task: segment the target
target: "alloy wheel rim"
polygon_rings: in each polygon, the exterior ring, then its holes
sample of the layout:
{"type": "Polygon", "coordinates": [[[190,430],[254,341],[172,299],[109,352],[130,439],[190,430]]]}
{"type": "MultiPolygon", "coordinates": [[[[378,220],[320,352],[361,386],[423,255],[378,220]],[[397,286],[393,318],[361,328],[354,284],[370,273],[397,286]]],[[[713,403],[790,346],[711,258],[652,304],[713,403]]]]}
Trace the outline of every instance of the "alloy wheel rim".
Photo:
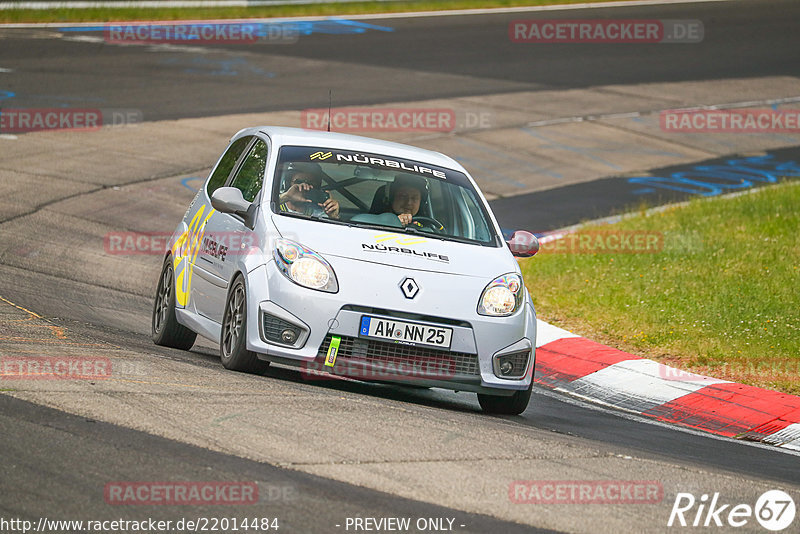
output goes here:
{"type": "Polygon", "coordinates": [[[161,283],[159,287],[156,304],[156,311],[154,314],[154,332],[159,333],[166,320],[169,309],[169,304],[172,285],[172,270],[168,265],[165,269],[161,279],[161,283]]]}
{"type": "Polygon", "coordinates": [[[226,357],[231,355],[236,344],[241,336],[242,324],[244,309],[244,291],[241,285],[237,285],[231,297],[228,302],[227,313],[227,319],[224,326],[223,347],[223,352],[226,357]]]}

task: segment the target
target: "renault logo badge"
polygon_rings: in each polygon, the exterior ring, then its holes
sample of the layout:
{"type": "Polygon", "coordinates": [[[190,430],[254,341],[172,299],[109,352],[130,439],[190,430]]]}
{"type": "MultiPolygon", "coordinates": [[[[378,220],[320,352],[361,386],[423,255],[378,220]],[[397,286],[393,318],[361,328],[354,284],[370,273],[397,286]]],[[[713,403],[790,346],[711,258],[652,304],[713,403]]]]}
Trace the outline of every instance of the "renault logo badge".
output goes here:
{"type": "Polygon", "coordinates": [[[412,299],[418,294],[420,289],[418,285],[413,278],[408,277],[403,279],[400,285],[401,290],[407,299],[412,299]]]}

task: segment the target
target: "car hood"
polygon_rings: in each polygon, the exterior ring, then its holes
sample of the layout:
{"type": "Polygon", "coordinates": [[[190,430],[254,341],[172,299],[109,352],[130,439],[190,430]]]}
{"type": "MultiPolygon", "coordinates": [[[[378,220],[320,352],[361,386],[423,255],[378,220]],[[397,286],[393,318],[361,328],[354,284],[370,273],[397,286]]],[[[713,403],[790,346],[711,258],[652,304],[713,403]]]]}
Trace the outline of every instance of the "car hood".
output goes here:
{"type": "Polygon", "coordinates": [[[507,247],[489,247],[443,240],[429,237],[377,229],[360,228],[284,216],[272,215],[272,221],[281,236],[301,244],[328,258],[337,257],[409,269],[485,278],[492,278],[510,272],[518,272],[519,267],[507,247]]]}

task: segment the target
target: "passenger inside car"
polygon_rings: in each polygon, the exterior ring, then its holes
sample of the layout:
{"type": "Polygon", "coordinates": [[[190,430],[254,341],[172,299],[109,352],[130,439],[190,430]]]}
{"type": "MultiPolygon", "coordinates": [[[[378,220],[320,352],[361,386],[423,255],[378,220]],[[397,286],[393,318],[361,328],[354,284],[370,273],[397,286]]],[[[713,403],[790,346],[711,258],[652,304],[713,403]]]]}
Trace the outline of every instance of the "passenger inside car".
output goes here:
{"type": "Polygon", "coordinates": [[[279,198],[279,210],[285,212],[292,212],[310,216],[328,217],[332,219],[339,219],[339,202],[331,197],[327,192],[322,189],[323,172],[318,164],[306,162],[294,162],[289,164],[284,172],[281,192],[279,198]]]}

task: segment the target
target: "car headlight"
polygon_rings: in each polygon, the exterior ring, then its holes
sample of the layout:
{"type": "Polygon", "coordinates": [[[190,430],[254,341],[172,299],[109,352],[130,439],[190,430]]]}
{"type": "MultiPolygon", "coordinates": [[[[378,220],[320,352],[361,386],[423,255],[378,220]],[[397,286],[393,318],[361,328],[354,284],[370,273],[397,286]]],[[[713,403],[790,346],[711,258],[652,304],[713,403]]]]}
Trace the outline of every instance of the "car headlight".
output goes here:
{"type": "Polygon", "coordinates": [[[477,310],[479,314],[493,316],[507,316],[512,314],[518,310],[522,302],[523,293],[523,289],[521,277],[514,273],[509,273],[501,276],[492,281],[484,290],[479,301],[477,310]]]}
{"type": "Polygon", "coordinates": [[[273,254],[279,269],[288,279],[297,284],[312,289],[334,293],[338,292],[338,283],[334,272],[330,265],[317,253],[295,242],[284,239],[278,239],[273,254]]]}

